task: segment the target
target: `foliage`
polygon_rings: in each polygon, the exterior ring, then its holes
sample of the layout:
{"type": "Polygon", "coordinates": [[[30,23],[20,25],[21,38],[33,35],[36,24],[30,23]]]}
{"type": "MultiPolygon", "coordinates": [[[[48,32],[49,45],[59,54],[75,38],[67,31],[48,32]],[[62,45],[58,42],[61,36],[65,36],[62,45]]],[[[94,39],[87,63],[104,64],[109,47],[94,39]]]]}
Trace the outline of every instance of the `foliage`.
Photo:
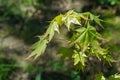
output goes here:
{"type": "Polygon", "coordinates": [[[102,5],[114,5],[119,1],[117,0],[98,0],[98,3],[102,5]]]}
{"type": "Polygon", "coordinates": [[[33,4],[36,4],[36,0],[11,0],[13,1],[9,0],[4,0],[6,1],[0,0],[0,7],[6,8],[2,10],[5,10],[5,14],[4,12],[3,16],[7,16],[11,14],[23,16],[22,17],[30,16],[32,14],[30,10],[28,9],[23,9],[27,6],[33,6],[33,4]]]}
{"type": "Polygon", "coordinates": [[[44,27],[46,24],[46,22],[40,21],[43,23],[42,26],[41,24],[39,20],[42,20],[40,16],[39,18],[38,16],[43,14],[39,13],[39,14],[37,13],[41,10],[38,10],[40,3],[37,2],[40,0],[0,0],[0,25],[7,25],[4,27],[5,26],[0,26],[2,30],[3,29],[4,29],[3,33],[6,37],[7,36],[11,34],[18,37],[23,39],[27,44],[33,44],[36,40],[35,38],[31,38],[37,35],[42,33],[44,31],[44,27]],[[38,27],[40,26],[41,25],[41,26],[42,27],[38,27]],[[27,36],[25,35],[28,34],[27,36]],[[34,26],[36,27],[33,27],[34,26]]]}
{"type": "Polygon", "coordinates": [[[36,43],[34,44],[32,48],[33,48],[33,52],[30,54],[28,58],[34,57],[35,59],[42,54],[45,50],[48,44],[52,39],[56,31],[59,35],[60,34],[59,29],[62,25],[66,25],[68,31],[72,32],[72,35],[68,41],[69,46],[65,47],[63,52],[69,50],[69,49],[73,51],[69,51],[72,56],[67,55],[65,56],[69,56],[69,58],[73,58],[74,64],[74,65],[80,67],[78,68],[83,69],[86,65],[85,63],[87,59],[92,56],[96,56],[99,60],[105,60],[111,63],[112,59],[107,49],[102,48],[100,42],[98,41],[104,40],[98,32],[97,32],[95,27],[93,26],[96,25],[96,24],[102,27],[101,23],[99,23],[103,20],[99,19],[99,16],[96,16],[89,12],[81,13],[77,13],[72,10],[70,10],[65,14],[61,14],[56,17],[51,21],[49,26],[45,34],[41,36],[39,36],[40,40],[36,43]],[[68,50],[65,50],[66,49],[68,50]]]}
{"type": "Polygon", "coordinates": [[[104,77],[102,73],[100,73],[96,75],[95,80],[120,80],[120,74],[116,74],[112,75],[107,78],[104,77]]]}
{"type": "MultiPolygon", "coordinates": [[[[94,17],[98,17],[92,14],[88,16],[89,19],[91,19],[89,24],[92,27],[88,28],[87,27],[87,23],[85,27],[84,26],[87,19],[87,15],[88,14],[82,14],[81,18],[77,17],[77,19],[76,19],[68,14],[61,14],[61,16],[63,20],[60,25],[57,25],[57,22],[53,22],[51,25],[52,27],[47,31],[46,35],[48,38],[48,40],[41,40],[43,36],[39,37],[40,41],[36,42],[35,46],[34,44],[33,46],[33,50],[35,49],[32,54],[34,54],[30,56],[36,56],[36,57],[44,53],[45,49],[50,41],[49,40],[52,40],[57,31],[60,35],[63,31],[60,31],[61,26],[68,25],[68,31],[73,34],[68,37],[71,38],[67,40],[69,45],[61,47],[59,51],[58,52],[62,54],[63,59],[67,57],[74,61],[74,65],[78,66],[76,67],[78,68],[82,68],[82,69],[87,65],[89,66],[85,69],[92,73],[93,70],[94,74],[89,74],[85,72],[83,73],[79,72],[83,75],[81,76],[78,71],[73,72],[71,75],[73,77],[77,76],[76,80],[80,80],[81,77],[84,80],[83,76],[85,74],[87,75],[84,77],[90,76],[94,76],[95,73],[99,70],[108,75],[111,75],[111,73],[115,73],[118,71],[119,67],[120,55],[119,57],[120,50],[119,52],[120,44],[119,40],[120,32],[120,25],[119,21],[120,19],[119,15],[120,11],[120,0],[84,0],[88,5],[83,4],[84,8],[78,8],[82,6],[75,7],[74,5],[74,1],[80,1],[78,0],[72,0],[71,4],[73,4],[69,7],[73,6],[76,11],[80,12],[85,11],[89,11],[95,14],[97,14],[102,15],[102,19],[108,23],[104,23],[104,31],[103,29],[98,27],[98,26],[99,24],[101,26],[100,22],[99,17],[96,19],[91,18],[94,17]],[[112,65],[112,69],[109,70],[105,63],[104,68],[103,67],[102,63],[101,66],[95,64],[94,67],[90,65],[87,64],[90,63],[95,63],[96,59],[96,58],[91,60],[91,56],[97,56],[98,60],[102,60],[104,59],[109,61],[111,58],[110,53],[109,55],[108,49],[116,59],[118,59],[118,62],[115,62],[115,65],[112,65]],[[106,43],[106,42],[101,44],[101,39],[95,39],[98,41],[90,42],[89,44],[86,51],[86,47],[87,42],[91,41],[95,38],[94,37],[91,33],[96,34],[96,29],[107,39],[110,41],[106,43]],[[85,48],[85,53],[81,54],[82,49],[80,48],[85,48]],[[80,40],[82,41],[78,46],[76,41],[78,41],[80,40]],[[104,53],[100,51],[102,50],[103,52],[108,54],[99,54],[100,53],[104,53]],[[85,36],[91,36],[89,37],[84,37],[83,39],[82,35],[85,36]],[[35,53],[39,51],[41,54],[37,54],[35,53]],[[104,49],[102,47],[106,47],[108,50],[104,49]],[[97,21],[98,25],[93,22],[97,21]],[[77,28],[81,27],[81,29],[77,28]],[[86,59],[90,59],[90,61],[88,60],[86,59]],[[89,31],[85,30],[88,29],[89,31]],[[87,68],[90,68],[90,70],[88,69],[87,68]],[[94,29],[91,28],[94,27],[94,29]],[[79,30],[84,30],[82,31],[79,30]],[[43,47],[41,46],[44,45],[43,47]],[[96,69],[93,68],[98,68],[96,69]]],[[[39,35],[45,31],[46,25],[48,25],[47,21],[50,19],[59,12],[61,13],[61,10],[65,11],[61,9],[55,7],[51,8],[51,6],[55,6],[57,2],[61,5],[59,6],[63,6],[66,4],[61,4],[62,3],[58,1],[66,2],[69,0],[59,0],[57,1],[53,0],[0,0],[0,31],[2,31],[2,33],[0,32],[2,34],[8,35],[8,36],[12,34],[13,36],[22,38],[25,42],[30,43],[31,43],[35,42],[36,38],[33,38],[34,36],[39,35]],[[5,27],[5,31],[3,30],[5,27]],[[21,32],[17,31],[20,30],[21,32]]],[[[0,63],[0,75],[4,76],[4,77],[9,75],[9,72],[14,72],[13,67],[14,69],[14,64],[9,63],[11,64],[5,63],[9,60],[6,61],[2,59],[2,63],[0,63]],[[5,69],[7,69],[5,68],[10,69],[7,71],[1,71],[5,69]]],[[[52,65],[53,69],[56,70],[60,71],[64,69],[66,68],[61,68],[61,65],[57,65],[61,62],[53,62],[52,65]]],[[[40,79],[41,76],[41,72],[37,72],[36,67],[30,67],[30,65],[26,68],[30,71],[33,71],[33,73],[35,69],[38,74],[36,75],[36,79],[40,79]]],[[[8,51],[6,47],[5,51],[8,51]]],[[[9,58],[8,56],[4,59],[9,58]]],[[[90,79],[85,78],[85,79],[90,80],[90,79]]],[[[99,38],[99,33],[98,36],[99,38]]],[[[48,67],[50,66],[49,64],[48,67]]],[[[19,72],[18,68],[17,69],[19,72]]]]}
{"type": "Polygon", "coordinates": [[[115,75],[111,75],[108,79],[109,80],[119,80],[120,78],[120,74],[113,74],[115,75]]]}
{"type": "Polygon", "coordinates": [[[98,74],[97,74],[95,78],[95,80],[105,80],[105,78],[102,73],[98,74]]]}
{"type": "Polygon", "coordinates": [[[105,0],[107,1],[103,0],[99,0],[101,4],[108,4],[113,5],[117,2],[114,0],[105,0]]]}
{"type": "Polygon", "coordinates": [[[6,60],[0,55],[0,80],[6,80],[8,77],[10,72],[16,67],[14,63],[12,62],[13,63],[7,62],[5,63],[6,60]]]}

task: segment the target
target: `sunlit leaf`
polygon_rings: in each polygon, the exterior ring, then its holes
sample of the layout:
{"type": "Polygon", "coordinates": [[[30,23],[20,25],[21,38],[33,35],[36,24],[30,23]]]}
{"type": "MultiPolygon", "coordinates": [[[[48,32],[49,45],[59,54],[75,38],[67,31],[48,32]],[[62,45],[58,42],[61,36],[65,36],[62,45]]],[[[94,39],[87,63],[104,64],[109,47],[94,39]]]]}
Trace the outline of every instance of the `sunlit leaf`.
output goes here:
{"type": "Polygon", "coordinates": [[[85,27],[81,27],[81,28],[76,29],[77,32],[82,33],[87,29],[85,27]]]}
{"type": "Polygon", "coordinates": [[[96,16],[90,13],[90,19],[95,21],[98,25],[102,27],[101,21],[103,20],[99,19],[99,16],[96,16]]]}
{"type": "Polygon", "coordinates": [[[85,20],[88,20],[88,17],[81,14],[79,14],[80,17],[85,20]]]}
{"type": "Polygon", "coordinates": [[[93,43],[91,45],[92,49],[91,47],[91,52],[93,56],[95,56],[100,60],[104,60],[108,62],[110,64],[112,61],[113,63],[113,60],[111,56],[110,55],[110,54],[107,49],[102,48],[98,42],[97,41],[93,41],[93,43]]]}
{"type": "Polygon", "coordinates": [[[44,36],[47,37],[48,37],[48,38],[50,42],[53,37],[56,30],[59,34],[59,27],[57,22],[55,21],[56,22],[52,22],[49,26],[49,27],[46,32],[44,36]]]}
{"type": "Polygon", "coordinates": [[[70,11],[66,13],[66,15],[62,18],[62,22],[63,20],[66,26],[67,26],[68,30],[70,29],[70,25],[73,24],[71,23],[81,25],[80,22],[80,18],[77,13],[73,12],[74,11],[70,11]]]}
{"type": "Polygon", "coordinates": [[[47,46],[48,41],[46,40],[41,40],[37,42],[33,45],[32,49],[33,48],[34,49],[32,53],[30,53],[32,54],[27,57],[29,58],[34,57],[35,59],[43,53],[44,53],[45,50],[47,46]]]}
{"type": "Polygon", "coordinates": [[[77,39],[76,37],[75,40],[72,42],[74,43],[83,41],[84,38],[86,34],[86,28],[82,27],[83,28],[80,28],[76,30],[76,31],[79,33],[74,35],[77,35],[77,39]]]}
{"type": "Polygon", "coordinates": [[[112,75],[107,79],[112,80],[120,80],[120,74],[115,74],[113,75],[112,75]]]}
{"type": "Polygon", "coordinates": [[[62,19],[63,17],[63,15],[61,14],[57,16],[51,21],[53,22],[57,22],[57,23],[60,27],[63,23],[62,19]]]}
{"type": "MultiPolygon", "coordinates": [[[[69,48],[62,47],[59,52],[60,53],[62,53],[62,55],[65,59],[65,57],[69,57],[74,59],[74,64],[75,66],[79,66],[79,68],[83,69],[85,66],[85,58],[88,56],[94,56],[98,57],[99,60],[105,60],[109,62],[111,61],[111,57],[106,49],[102,48],[99,42],[97,41],[102,39],[101,36],[96,30],[94,26],[91,26],[91,22],[92,24],[93,22],[101,26],[102,26],[100,22],[102,21],[99,17],[94,15],[89,12],[83,13],[84,14],[74,12],[72,9],[65,14],[63,15],[61,14],[54,18],[51,22],[46,32],[38,42],[33,45],[33,51],[29,57],[27,58],[33,57],[37,58],[39,56],[43,53],[44,53],[45,49],[46,49],[47,45],[52,39],[55,33],[56,32],[60,33],[59,31],[59,27],[63,25],[67,25],[66,26],[70,32],[71,30],[72,35],[71,35],[72,37],[69,42],[70,42],[70,46],[68,46],[69,48]],[[78,26],[80,27],[75,27],[78,26]]],[[[105,80],[105,78],[101,74],[96,77],[96,80],[105,80]]]]}
{"type": "Polygon", "coordinates": [[[74,60],[74,65],[76,65],[80,63],[83,68],[85,65],[85,54],[84,54],[81,52],[76,52],[75,50],[75,54],[72,55],[74,56],[72,56],[74,60]]]}
{"type": "Polygon", "coordinates": [[[80,43],[80,44],[83,49],[84,52],[86,48],[87,49],[88,46],[91,42],[92,44],[92,41],[96,40],[99,35],[98,34],[96,30],[93,26],[88,25],[87,29],[86,27],[85,29],[84,27],[76,29],[77,33],[76,35],[75,33],[76,37],[76,38],[72,40],[74,41],[70,44],[80,43]]]}
{"type": "Polygon", "coordinates": [[[100,73],[96,75],[95,80],[106,80],[102,73],[100,73]]]}

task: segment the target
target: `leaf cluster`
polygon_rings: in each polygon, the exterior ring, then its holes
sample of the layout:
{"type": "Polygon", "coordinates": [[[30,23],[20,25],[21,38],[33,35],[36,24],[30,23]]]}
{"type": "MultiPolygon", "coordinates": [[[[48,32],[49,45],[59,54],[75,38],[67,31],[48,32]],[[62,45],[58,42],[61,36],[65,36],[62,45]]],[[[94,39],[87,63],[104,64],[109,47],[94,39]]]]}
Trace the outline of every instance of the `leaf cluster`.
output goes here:
{"type": "Polygon", "coordinates": [[[68,31],[71,31],[72,33],[72,35],[68,41],[70,46],[61,48],[60,54],[61,53],[62,53],[65,59],[65,57],[73,58],[74,65],[80,67],[78,68],[83,69],[86,65],[86,63],[85,63],[88,58],[92,56],[96,56],[99,60],[105,60],[111,63],[112,59],[107,49],[102,48],[100,42],[98,41],[103,40],[103,39],[99,33],[98,33],[96,29],[93,25],[94,24],[98,25],[102,27],[101,21],[103,21],[98,17],[100,16],[96,16],[89,12],[81,13],[77,13],[72,10],[71,10],[64,14],[61,14],[57,16],[51,21],[49,26],[44,35],[40,36],[40,40],[34,44],[32,48],[33,48],[33,52],[30,54],[28,58],[34,57],[35,59],[42,54],[43,54],[48,44],[52,39],[56,31],[59,35],[60,33],[59,28],[63,25],[65,25],[67,27],[68,31]]]}
{"type": "Polygon", "coordinates": [[[116,74],[112,75],[107,78],[104,77],[102,73],[100,73],[95,76],[95,80],[120,80],[120,74],[116,74]]]}

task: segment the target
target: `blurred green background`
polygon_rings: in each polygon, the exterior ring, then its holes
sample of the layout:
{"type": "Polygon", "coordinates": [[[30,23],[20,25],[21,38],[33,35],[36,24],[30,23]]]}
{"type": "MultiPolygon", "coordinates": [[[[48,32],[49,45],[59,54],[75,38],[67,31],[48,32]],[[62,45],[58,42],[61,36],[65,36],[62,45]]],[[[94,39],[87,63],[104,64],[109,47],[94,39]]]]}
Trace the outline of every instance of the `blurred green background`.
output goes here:
{"type": "MultiPolygon", "coordinates": [[[[0,80],[92,80],[95,75],[99,71],[103,72],[104,76],[107,77],[115,73],[120,73],[120,0],[0,0],[0,80]],[[57,54],[60,45],[65,45],[64,41],[62,42],[57,39],[63,38],[67,38],[64,36],[56,35],[55,37],[48,47],[44,55],[35,60],[26,60],[26,57],[30,54],[31,50],[30,48],[32,44],[38,40],[37,36],[43,34],[48,26],[50,21],[51,20],[56,16],[67,11],[72,9],[79,13],[84,12],[88,12],[88,11],[96,15],[101,16],[99,17],[105,21],[101,24],[103,24],[105,29],[97,27],[97,31],[103,35],[103,36],[107,41],[108,42],[103,42],[103,44],[111,53],[111,54],[116,61],[111,64],[111,67],[109,64],[105,64],[96,60],[91,60],[93,65],[89,64],[88,65],[85,71],[77,70],[75,68],[72,64],[73,64],[70,59],[61,60],[60,55],[61,54],[57,54]]],[[[65,29],[64,28],[62,34],[64,35],[68,35],[65,29]]]]}

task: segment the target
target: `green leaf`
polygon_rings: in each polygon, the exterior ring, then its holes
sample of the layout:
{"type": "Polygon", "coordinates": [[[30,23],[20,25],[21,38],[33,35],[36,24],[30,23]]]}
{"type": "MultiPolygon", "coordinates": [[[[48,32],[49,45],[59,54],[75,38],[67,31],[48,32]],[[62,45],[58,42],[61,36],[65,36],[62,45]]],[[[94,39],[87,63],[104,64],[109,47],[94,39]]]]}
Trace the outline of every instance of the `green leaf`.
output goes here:
{"type": "Polygon", "coordinates": [[[78,28],[80,29],[76,31],[79,31],[78,34],[74,34],[77,36],[72,42],[71,45],[76,44],[74,43],[78,43],[82,49],[83,53],[87,47],[89,43],[88,40],[88,36],[87,29],[85,28],[78,28]]]}
{"type": "Polygon", "coordinates": [[[88,27],[88,32],[89,38],[88,38],[90,42],[94,40],[102,38],[101,37],[101,36],[96,30],[94,26],[88,25],[87,29],[88,27]]]}
{"type": "Polygon", "coordinates": [[[56,30],[59,34],[59,27],[57,22],[55,21],[56,22],[52,22],[46,32],[44,36],[44,37],[48,37],[48,39],[50,42],[53,37],[56,30]]]}
{"type": "Polygon", "coordinates": [[[63,17],[63,15],[61,14],[57,16],[51,21],[53,22],[57,22],[60,27],[63,23],[62,19],[63,17]]]}
{"type": "Polygon", "coordinates": [[[79,67],[84,67],[85,65],[85,54],[84,53],[75,51],[75,52],[72,57],[73,57],[74,61],[74,65],[80,64],[81,66],[79,67]]]}
{"type": "Polygon", "coordinates": [[[102,20],[98,18],[100,17],[98,16],[96,16],[90,13],[90,20],[94,20],[99,26],[103,27],[101,23],[102,20]]]}
{"type": "Polygon", "coordinates": [[[111,56],[110,55],[110,54],[107,49],[102,48],[99,43],[99,42],[95,40],[95,42],[94,40],[91,44],[91,54],[92,56],[96,56],[99,60],[104,60],[108,62],[110,64],[113,60],[111,56]]]}
{"type": "Polygon", "coordinates": [[[82,42],[86,34],[86,28],[82,27],[83,28],[80,28],[76,30],[78,33],[79,34],[74,34],[78,37],[76,37],[74,41],[73,39],[73,43],[82,42]]]}
{"type": "Polygon", "coordinates": [[[81,28],[76,29],[77,32],[82,33],[87,29],[85,27],[81,27],[81,28]]]}
{"type": "Polygon", "coordinates": [[[80,23],[80,19],[79,14],[78,14],[75,12],[71,10],[72,11],[67,12],[63,18],[62,17],[62,22],[63,20],[66,26],[67,26],[68,30],[70,29],[70,25],[73,23],[74,24],[82,25],[80,23]]]}
{"type": "Polygon", "coordinates": [[[44,53],[45,50],[47,45],[48,41],[43,39],[43,41],[41,38],[41,40],[37,42],[34,44],[33,44],[32,48],[34,49],[32,53],[27,57],[29,58],[34,57],[35,59],[43,53],[44,53]]]}
{"type": "Polygon", "coordinates": [[[115,74],[111,76],[107,79],[110,80],[120,80],[120,74],[115,74]]]}
{"type": "Polygon", "coordinates": [[[88,20],[87,16],[84,16],[84,14],[79,14],[80,17],[85,20],[88,20]]]}
{"type": "Polygon", "coordinates": [[[100,73],[95,76],[95,80],[106,80],[102,73],[100,73]]]}
{"type": "Polygon", "coordinates": [[[92,43],[92,41],[96,40],[98,37],[99,36],[95,28],[94,27],[89,25],[87,28],[84,28],[84,27],[76,29],[77,33],[74,35],[72,36],[76,36],[72,41],[71,45],[76,44],[74,43],[79,43],[81,46],[83,53],[85,51],[90,43],[92,43]]]}
{"type": "Polygon", "coordinates": [[[59,25],[60,27],[63,23],[62,19],[63,17],[63,15],[61,14],[57,16],[51,21],[51,22],[44,36],[45,38],[48,37],[48,39],[50,42],[53,37],[55,32],[55,31],[59,33],[60,33],[59,30],[59,25]]]}
{"type": "MultiPolygon", "coordinates": [[[[82,14],[74,12],[75,11],[71,10],[69,11],[64,15],[61,14],[54,18],[51,22],[46,32],[38,42],[33,45],[33,51],[29,57],[33,57],[37,58],[39,56],[43,53],[44,53],[45,50],[47,46],[48,42],[50,42],[52,39],[55,33],[55,31],[59,33],[59,27],[64,24],[68,29],[69,30],[70,28],[72,33],[72,39],[70,41],[72,46],[69,46],[69,48],[61,48],[59,52],[60,53],[62,53],[64,57],[72,57],[74,60],[74,65],[79,66],[81,66],[78,68],[84,68],[85,66],[85,60],[86,54],[91,56],[95,56],[99,58],[100,60],[103,59],[109,61],[107,62],[111,61],[111,56],[109,55],[108,54],[107,50],[101,47],[98,41],[98,39],[101,39],[101,35],[96,31],[95,27],[91,26],[89,23],[95,22],[96,23],[101,26],[102,26],[100,22],[101,21],[102,21],[98,16],[94,16],[94,15],[88,12],[82,14]],[[74,25],[72,26],[77,26],[73,24],[75,24],[79,25],[80,26],[82,22],[83,26],[82,24],[83,27],[77,27],[73,28],[73,27],[71,28],[71,24],[72,24],[74,25]],[[71,54],[73,51],[74,55],[71,54]],[[82,20],[84,21],[81,21],[82,20]]],[[[104,79],[104,77],[100,77],[96,79],[102,78],[101,79],[105,80],[104,79]]]]}

